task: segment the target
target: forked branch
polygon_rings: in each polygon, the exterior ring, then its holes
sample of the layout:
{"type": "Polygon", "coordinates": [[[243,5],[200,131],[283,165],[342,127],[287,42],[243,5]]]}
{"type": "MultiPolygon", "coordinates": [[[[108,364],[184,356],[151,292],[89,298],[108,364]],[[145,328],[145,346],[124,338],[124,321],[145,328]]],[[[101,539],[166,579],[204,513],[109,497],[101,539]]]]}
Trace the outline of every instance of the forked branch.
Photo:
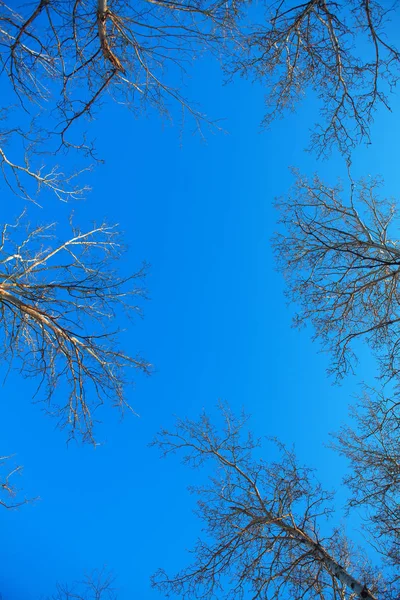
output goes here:
{"type": "Polygon", "coordinates": [[[15,484],[15,479],[22,471],[22,466],[10,466],[12,458],[12,456],[0,456],[0,506],[7,509],[15,509],[31,501],[25,498],[21,500],[17,498],[19,491],[15,484]]]}

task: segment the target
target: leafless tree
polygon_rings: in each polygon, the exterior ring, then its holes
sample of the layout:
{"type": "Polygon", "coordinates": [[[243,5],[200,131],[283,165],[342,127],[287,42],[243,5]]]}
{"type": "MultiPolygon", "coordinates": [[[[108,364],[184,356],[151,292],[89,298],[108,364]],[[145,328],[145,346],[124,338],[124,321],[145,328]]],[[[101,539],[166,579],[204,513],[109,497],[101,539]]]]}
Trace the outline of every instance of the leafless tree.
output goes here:
{"type": "Polygon", "coordinates": [[[265,2],[265,21],[255,26],[243,45],[244,51],[242,59],[234,60],[230,70],[258,79],[265,84],[267,91],[266,99],[267,111],[264,124],[268,124],[287,109],[294,109],[298,101],[310,90],[319,98],[321,113],[313,137],[313,146],[322,154],[336,144],[342,153],[348,155],[352,148],[362,141],[370,142],[370,127],[376,109],[380,106],[389,108],[388,97],[399,79],[400,54],[389,33],[390,17],[397,16],[398,3],[381,2],[372,0],[351,0],[347,3],[334,0],[311,0],[298,3],[291,0],[274,1],[265,2]]]}
{"type": "Polygon", "coordinates": [[[164,456],[177,452],[182,453],[184,462],[195,468],[203,466],[209,476],[208,483],[193,490],[199,496],[198,511],[204,525],[204,538],[199,540],[194,550],[194,565],[171,577],[161,570],[154,577],[154,586],[165,594],[178,595],[183,598],[255,598],[275,600],[284,598],[334,600],[354,600],[360,598],[397,598],[400,591],[386,585],[382,573],[372,568],[367,559],[355,550],[342,531],[336,529],[329,534],[322,534],[321,522],[332,512],[332,495],[322,490],[311,470],[299,465],[293,453],[277,443],[279,457],[269,462],[259,458],[259,441],[243,431],[246,417],[235,418],[227,409],[223,409],[224,425],[218,430],[204,413],[198,422],[178,420],[175,431],[162,431],[155,442],[164,456]]]}
{"type": "Polygon", "coordinates": [[[333,356],[331,369],[340,377],[353,369],[356,359],[355,342],[360,339],[368,343],[379,358],[382,375],[387,378],[396,377],[399,371],[400,320],[399,303],[400,250],[393,231],[398,214],[395,202],[379,197],[379,181],[372,178],[350,183],[347,195],[341,184],[330,188],[316,176],[312,181],[298,175],[292,193],[278,203],[284,230],[276,235],[273,242],[279,268],[286,276],[288,298],[300,308],[294,322],[298,326],[311,321],[316,337],[333,356]]]}
{"type": "Polygon", "coordinates": [[[72,585],[64,584],[58,584],[56,594],[52,596],[51,600],[117,600],[117,595],[114,586],[114,578],[105,568],[94,571],[85,577],[82,582],[73,583],[72,585]]]}
{"type": "Polygon", "coordinates": [[[71,235],[64,241],[57,240],[54,224],[32,228],[20,218],[14,225],[4,225],[0,235],[0,312],[2,345],[1,358],[18,367],[24,377],[36,377],[39,382],[36,394],[47,403],[49,412],[58,418],[60,426],[67,428],[71,436],[80,435],[85,440],[93,440],[94,409],[107,400],[122,410],[129,407],[125,392],[126,378],[124,374],[128,367],[147,373],[150,365],[140,357],[130,357],[117,347],[118,330],[113,319],[124,311],[130,316],[140,311],[135,302],[144,294],[138,282],[144,274],[143,269],[128,277],[121,277],[113,267],[123,251],[116,227],[101,224],[83,232],[71,224],[71,235]],[[64,398],[59,405],[55,399],[64,398]]]}
{"type": "Polygon", "coordinates": [[[400,562],[400,451],[399,447],[400,417],[400,401],[396,392],[391,399],[382,392],[366,388],[357,405],[351,408],[352,425],[344,426],[335,437],[334,447],[347,458],[350,464],[350,469],[345,481],[352,491],[352,496],[349,502],[349,509],[362,507],[367,510],[368,517],[365,524],[366,529],[372,534],[371,538],[379,541],[375,548],[396,571],[395,580],[398,584],[400,580],[399,566],[400,562]]]}

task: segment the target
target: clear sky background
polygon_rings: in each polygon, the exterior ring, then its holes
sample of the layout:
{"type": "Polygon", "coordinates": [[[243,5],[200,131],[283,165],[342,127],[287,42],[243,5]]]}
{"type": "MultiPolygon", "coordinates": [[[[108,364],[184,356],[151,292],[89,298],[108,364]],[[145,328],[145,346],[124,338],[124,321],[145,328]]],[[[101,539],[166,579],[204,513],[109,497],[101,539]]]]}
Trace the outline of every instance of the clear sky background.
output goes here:
{"type": "MultiPolygon", "coordinates": [[[[104,162],[89,176],[93,190],[86,201],[67,206],[47,197],[42,208],[29,206],[31,222],[61,221],[74,209],[76,222],[83,227],[94,219],[119,223],[129,248],[122,269],[135,271],[144,259],[152,265],[146,283],[150,300],[144,304],[144,320],[136,319],[122,339],[125,349],[134,354],[140,352],[155,365],[152,377],[139,376],[128,398],[140,417],[127,416],[122,423],[115,412],[102,408],[97,415],[104,422],[97,429],[100,448],[66,443],[66,437],[31,399],[35,385],[12,372],[0,390],[0,437],[2,454],[17,453],[16,461],[25,467],[19,483],[27,496],[40,496],[40,500],[15,512],[0,511],[0,591],[4,600],[37,600],[53,593],[57,581],[70,582],[97,567],[106,566],[116,574],[120,600],[160,598],[150,587],[149,578],[159,566],[175,572],[191,559],[186,552],[194,543],[200,526],[192,512],[196,502],[185,489],[196,477],[176,460],[160,460],[156,450],[147,446],[159,428],[173,425],[173,415],[196,417],[203,407],[213,413],[217,399],[224,399],[236,410],[244,407],[253,416],[251,424],[258,435],[272,435],[295,447],[301,460],[317,469],[324,486],[339,490],[338,509],[345,498],[339,488],[345,465],[326,445],[329,431],[335,431],[346,418],[347,406],[362,377],[371,382],[373,363],[365,352],[357,376],[346,380],[341,386],[332,386],[326,375],[328,359],[311,340],[311,328],[300,332],[291,328],[292,309],[285,304],[282,277],[275,272],[269,240],[277,224],[273,198],[285,193],[293,182],[288,167],[293,164],[310,176],[316,170],[330,181],[346,174],[342,158],[335,155],[325,162],[306,152],[310,127],[318,120],[316,103],[310,96],[295,113],[288,115],[265,132],[259,132],[263,111],[263,89],[244,80],[224,87],[218,67],[204,58],[196,67],[188,93],[211,118],[221,118],[227,133],[205,131],[206,140],[191,134],[192,124],[187,122],[181,134],[178,109],[171,110],[178,123],[171,127],[153,113],[136,120],[123,107],[107,106],[98,112],[91,128],[104,162]]],[[[373,129],[374,146],[358,149],[354,155],[354,176],[381,173],[387,180],[386,192],[400,198],[398,167],[400,131],[398,103],[393,99],[393,114],[380,112],[373,129]]],[[[24,203],[2,187],[2,216],[11,219],[20,213],[24,203]]]]}

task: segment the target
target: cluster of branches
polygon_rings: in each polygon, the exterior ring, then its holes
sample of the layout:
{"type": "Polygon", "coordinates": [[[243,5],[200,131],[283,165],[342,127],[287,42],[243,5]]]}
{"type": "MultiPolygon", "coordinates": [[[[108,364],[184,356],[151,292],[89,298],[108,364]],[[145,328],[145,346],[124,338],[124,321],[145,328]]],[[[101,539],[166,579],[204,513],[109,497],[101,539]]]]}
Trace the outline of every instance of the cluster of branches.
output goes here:
{"type": "Polygon", "coordinates": [[[400,55],[390,36],[390,19],[396,8],[374,0],[356,0],[341,4],[333,0],[311,0],[298,4],[290,0],[279,2],[267,0],[257,8],[243,2],[215,0],[141,0],[137,2],[114,0],[93,0],[82,2],[65,2],[61,0],[38,0],[20,8],[0,2],[0,48],[1,74],[9,83],[5,87],[16,100],[17,106],[15,124],[12,114],[3,110],[5,121],[0,134],[0,160],[4,176],[15,191],[27,197],[33,196],[27,177],[37,186],[51,190],[64,199],[82,195],[86,189],[54,164],[47,167],[37,160],[39,152],[70,148],[79,149],[93,156],[95,149],[77,124],[84,117],[91,118],[106,94],[114,101],[125,104],[136,114],[149,106],[168,116],[170,101],[175,102],[199,124],[206,118],[184,94],[183,85],[193,60],[206,51],[218,56],[229,76],[240,74],[265,83],[267,111],[265,125],[286,109],[292,109],[307,90],[314,90],[321,104],[321,118],[312,142],[321,153],[336,144],[345,155],[357,144],[370,139],[370,127],[376,108],[381,105],[389,107],[388,96],[398,81],[400,55]],[[35,117],[26,126],[21,125],[29,112],[35,117]]]}
{"type": "Polygon", "coordinates": [[[331,370],[340,377],[353,370],[356,359],[354,344],[358,338],[368,343],[378,357],[382,375],[389,379],[397,376],[399,372],[400,320],[399,304],[400,252],[397,240],[392,237],[398,211],[395,202],[378,197],[380,181],[372,178],[351,183],[347,200],[342,185],[327,186],[317,176],[310,180],[298,175],[292,194],[278,203],[283,232],[277,234],[273,241],[279,269],[285,274],[288,298],[300,308],[294,322],[297,326],[311,321],[316,337],[332,355],[331,370]]]}
{"type": "MultiPolygon", "coordinates": [[[[286,597],[298,600],[353,600],[357,599],[398,598],[400,591],[398,584],[398,562],[393,561],[393,569],[386,573],[374,569],[365,556],[350,543],[343,531],[336,529],[327,534],[322,532],[321,521],[332,513],[332,495],[323,490],[311,470],[299,465],[293,453],[277,442],[274,454],[279,456],[276,460],[266,461],[257,457],[260,442],[244,431],[246,417],[237,418],[222,406],[223,427],[217,428],[204,413],[198,421],[179,420],[174,431],[161,431],[155,442],[164,456],[178,451],[188,465],[195,468],[206,467],[206,472],[211,474],[206,485],[193,489],[199,496],[198,513],[204,525],[204,535],[193,550],[195,563],[172,577],[160,570],[154,577],[154,586],[166,595],[176,595],[183,598],[255,598],[277,600],[286,597]]],[[[358,453],[366,462],[368,455],[368,448],[360,443],[358,453]]],[[[375,467],[371,456],[367,471],[372,477],[375,467]]],[[[387,533],[382,525],[383,541],[387,533]]],[[[348,454],[348,446],[343,449],[348,454]]]]}
{"type": "Polygon", "coordinates": [[[172,577],[160,570],[154,578],[154,586],[164,593],[189,598],[255,598],[275,600],[285,597],[300,599],[349,600],[364,598],[398,599],[400,578],[400,455],[399,451],[400,407],[398,384],[400,332],[399,296],[400,256],[398,241],[393,238],[397,215],[396,203],[379,197],[380,182],[371,178],[357,182],[351,180],[347,200],[342,185],[328,187],[317,176],[310,180],[297,174],[296,182],[290,195],[278,202],[283,228],[273,240],[278,267],[285,273],[288,297],[300,308],[294,324],[312,323],[316,337],[332,355],[331,371],[341,378],[355,366],[358,339],[367,342],[378,357],[383,378],[391,381],[390,394],[368,388],[351,411],[353,421],[336,433],[333,447],[349,460],[349,469],[345,481],[350,492],[346,510],[361,512],[368,544],[380,559],[381,569],[376,569],[350,542],[342,530],[328,531],[320,522],[332,512],[332,496],[321,489],[310,470],[299,466],[293,453],[278,444],[280,459],[268,462],[257,458],[258,440],[242,434],[245,418],[236,419],[227,409],[223,409],[224,427],[218,430],[204,413],[199,421],[178,421],[175,431],[162,431],[155,443],[165,455],[179,451],[187,464],[197,468],[211,462],[214,466],[208,485],[195,488],[199,496],[198,512],[204,524],[205,537],[194,548],[195,563],[172,577]]]}
{"type": "Polygon", "coordinates": [[[348,459],[350,469],[345,481],[353,494],[349,502],[349,508],[367,508],[368,516],[365,526],[374,549],[383,557],[385,562],[397,570],[396,581],[400,581],[399,567],[400,563],[400,455],[399,441],[400,421],[400,401],[397,392],[393,397],[389,397],[381,391],[366,388],[357,405],[351,408],[352,417],[357,427],[344,426],[336,436],[335,448],[348,459]],[[378,545],[371,540],[380,540],[378,545]]]}
{"type": "Polygon", "coordinates": [[[320,153],[324,153],[334,145],[346,156],[361,141],[370,142],[370,126],[378,106],[389,108],[388,95],[394,88],[399,78],[400,55],[388,32],[391,15],[397,6],[370,0],[353,0],[341,3],[334,0],[311,0],[300,3],[284,0],[280,2],[265,2],[266,15],[265,22],[255,26],[246,40],[243,57],[231,65],[232,73],[238,72],[257,78],[266,85],[267,93],[266,97],[267,113],[264,122],[265,126],[287,109],[294,109],[299,99],[305,95],[306,91],[312,89],[320,101],[321,113],[311,143],[320,153]]]}
{"type": "Polygon", "coordinates": [[[7,78],[9,93],[15,97],[22,113],[31,112],[36,118],[25,127],[11,125],[13,117],[11,112],[6,113],[6,121],[0,136],[0,160],[4,173],[15,190],[29,197],[30,184],[25,182],[27,175],[40,187],[46,187],[64,199],[81,195],[86,190],[55,166],[44,170],[42,162],[36,167],[35,155],[44,150],[76,149],[95,157],[95,148],[82,132],[82,127],[72,127],[85,117],[89,119],[106,94],[119,104],[126,104],[135,114],[149,107],[157,108],[163,116],[169,116],[169,102],[174,101],[198,123],[206,118],[186,99],[180,82],[194,58],[206,50],[221,51],[228,33],[234,26],[234,18],[237,11],[235,2],[207,0],[187,0],[183,2],[147,0],[136,2],[97,0],[81,2],[65,2],[61,0],[39,0],[17,10],[15,6],[0,2],[0,48],[1,74],[7,78]],[[22,160],[12,159],[3,147],[8,142],[15,154],[24,151],[22,160]]]}
{"type": "Polygon", "coordinates": [[[125,395],[126,369],[131,368],[147,373],[151,365],[140,357],[130,357],[117,347],[118,330],[113,321],[124,312],[129,316],[141,312],[136,302],[144,293],[138,283],[145,273],[145,267],[128,277],[121,277],[113,266],[123,252],[116,227],[102,224],[84,232],[71,225],[70,236],[63,241],[56,238],[55,224],[31,228],[22,218],[13,225],[5,225],[0,232],[0,292],[1,358],[18,367],[23,376],[38,378],[37,394],[47,404],[49,412],[58,418],[60,426],[68,429],[70,436],[80,435],[85,440],[93,440],[94,410],[107,399],[121,410],[130,407],[125,395]],[[59,396],[64,398],[59,405],[54,398],[59,396]],[[56,396],[60,383],[61,393],[56,396]]]}
{"type": "MultiPolygon", "coordinates": [[[[4,123],[4,129],[0,130],[0,166],[3,179],[7,189],[20,198],[39,204],[38,197],[43,192],[49,192],[58,199],[64,202],[83,198],[90,188],[86,183],[81,182],[80,178],[87,169],[82,169],[72,173],[68,174],[56,163],[51,166],[46,165],[44,161],[44,155],[49,155],[48,149],[51,145],[49,132],[45,132],[35,120],[30,123],[27,129],[13,123],[13,116],[10,109],[1,108],[0,111],[1,119],[4,123]],[[22,158],[10,158],[11,153],[22,158]]],[[[20,116],[17,110],[17,121],[20,116]]]]}
{"type": "Polygon", "coordinates": [[[104,91],[109,91],[117,101],[123,100],[136,110],[144,103],[165,111],[168,97],[172,97],[191,111],[179,88],[166,82],[164,71],[178,69],[184,72],[185,68],[202,49],[223,44],[223,36],[232,27],[237,10],[234,2],[202,0],[184,0],[184,2],[145,0],[138,2],[127,2],[119,0],[95,0],[87,2],[66,3],[60,0],[39,0],[33,4],[22,8],[20,14],[2,2],[0,15],[3,65],[14,92],[22,100],[40,105],[56,92],[60,97],[56,107],[59,113],[61,143],[66,143],[66,133],[74,122],[84,115],[89,115],[104,91]]]}
{"type": "Polygon", "coordinates": [[[278,267],[285,273],[288,298],[300,307],[294,323],[300,325],[310,322],[314,328],[315,336],[332,356],[331,371],[340,377],[353,370],[359,347],[357,340],[367,342],[378,359],[381,377],[389,386],[377,390],[366,388],[362,397],[351,410],[353,424],[344,426],[336,436],[334,447],[348,459],[350,468],[345,480],[352,494],[348,508],[363,508],[366,516],[365,528],[370,535],[369,542],[392,570],[392,583],[398,586],[400,557],[400,465],[399,442],[400,421],[399,400],[400,299],[399,278],[400,259],[399,242],[394,238],[399,210],[395,202],[379,196],[380,181],[371,177],[357,182],[351,180],[347,196],[342,185],[327,186],[317,176],[310,180],[298,175],[292,194],[278,202],[283,230],[274,237],[274,244],[278,267]]]}
{"type": "Polygon", "coordinates": [[[58,584],[56,592],[49,600],[117,600],[116,590],[114,586],[114,576],[104,568],[94,571],[85,577],[83,581],[70,584],[58,584]]]}

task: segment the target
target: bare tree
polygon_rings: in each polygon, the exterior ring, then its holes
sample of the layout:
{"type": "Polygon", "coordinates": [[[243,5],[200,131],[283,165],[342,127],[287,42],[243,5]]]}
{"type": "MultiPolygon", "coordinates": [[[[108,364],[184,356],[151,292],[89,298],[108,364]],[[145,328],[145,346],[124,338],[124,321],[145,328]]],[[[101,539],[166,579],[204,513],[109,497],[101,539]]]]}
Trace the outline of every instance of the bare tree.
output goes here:
{"type": "Polygon", "coordinates": [[[130,407],[125,395],[126,369],[131,368],[147,373],[151,365],[139,357],[130,357],[117,347],[118,330],[113,319],[124,311],[129,316],[141,312],[135,302],[143,295],[143,289],[136,284],[144,275],[144,268],[131,275],[121,278],[113,267],[123,251],[116,227],[101,224],[83,232],[71,224],[71,236],[64,241],[57,240],[54,224],[32,228],[20,219],[13,225],[5,225],[0,235],[0,312],[2,344],[1,358],[18,367],[24,377],[35,377],[39,381],[37,392],[47,404],[49,412],[58,418],[60,426],[67,428],[71,436],[80,435],[85,440],[93,440],[94,410],[107,399],[121,410],[130,407]],[[63,387],[58,392],[58,386],[67,384],[69,389],[63,387]],[[63,399],[59,405],[56,401],[59,397],[63,399]]]}
{"type": "Polygon", "coordinates": [[[265,2],[265,21],[254,27],[243,45],[243,57],[232,62],[231,70],[257,79],[266,84],[267,93],[266,98],[267,111],[264,124],[268,124],[287,109],[292,110],[303,96],[311,90],[318,97],[321,108],[320,118],[312,139],[313,145],[321,154],[327,151],[336,144],[342,153],[348,155],[352,148],[362,141],[370,142],[370,127],[376,109],[380,106],[389,108],[388,95],[394,88],[399,78],[400,54],[394,42],[390,38],[390,17],[396,14],[397,2],[391,3],[368,0],[353,0],[341,3],[334,0],[311,0],[299,3],[287,0],[276,2],[265,2]]]}
{"type": "Polygon", "coordinates": [[[76,582],[71,585],[65,584],[58,584],[56,593],[52,596],[51,600],[117,600],[117,595],[114,586],[114,577],[105,568],[94,571],[90,574],[86,576],[82,582],[76,582]]]}
{"type": "Polygon", "coordinates": [[[178,420],[175,431],[162,431],[155,442],[164,456],[177,452],[182,453],[184,462],[193,467],[203,467],[210,476],[206,485],[194,488],[195,493],[199,496],[198,513],[204,525],[204,536],[194,548],[194,564],[171,578],[162,570],[154,576],[154,586],[165,594],[175,594],[183,598],[255,598],[275,600],[284,598],[334,600],[353,600],[360,598],[397,598],[399,590],[387,585],[381,572],[372,568],[365,556],[357,552],[341,530],[336,529],[328,535],[321,532],[320,522],[332,512],[332,495],[322,490],[310,469],[300,466],[293,453],[278,443],[279,458],[268,462],[258,458],[260,442],[242,431],[246,421],[245,417],[236,418],[226,409],[222,409],[224,425],[218,430],[204,413],[198,422],[178,420]]]}
{"type": "Polygon", "coordinates": [[[349,502],[349,508],[363,508],[367,510],[368,519],[364,525],[371,534],[371,539],[379,540],[379,544],[375,544],[376,549],[395,570],[394,580],[398,583],[400,579],[399,567],[400,561],[400,457],[399,441],[400,421],[400,403],[397,392],[392,398],[388,397],[381,391],[366,388],[357,405],[351,408],[351,416],[355,426],[345,425],[335,437],[334,447],[347,458],[350,464],[350,469],[345,481],[352,491],[352,496],[349,502]]]}
{"type": "Polygon", "coordinates": [[[315,331],[315,336],[333,356],[331,370],[340,377],[353,369],[356,358],[355,343],[358,339],[368,343],[379,359],[382,375],[388,378],[397,376],[399,371],[400,320],[399,305],[400,252],[397,241],[392,236],[398,213],[394,201],[379,198],[380,181],[370,178],[350,184],[346,199],[342,185],[328,187],[317,176],[311,181],[298,175],[292,193],[278,203],[284,230],[276,235],[273,242],[279,268],[286,276],[288,298],[300,307],[295,319],[296,326],[311,322],[315,331]]]}

